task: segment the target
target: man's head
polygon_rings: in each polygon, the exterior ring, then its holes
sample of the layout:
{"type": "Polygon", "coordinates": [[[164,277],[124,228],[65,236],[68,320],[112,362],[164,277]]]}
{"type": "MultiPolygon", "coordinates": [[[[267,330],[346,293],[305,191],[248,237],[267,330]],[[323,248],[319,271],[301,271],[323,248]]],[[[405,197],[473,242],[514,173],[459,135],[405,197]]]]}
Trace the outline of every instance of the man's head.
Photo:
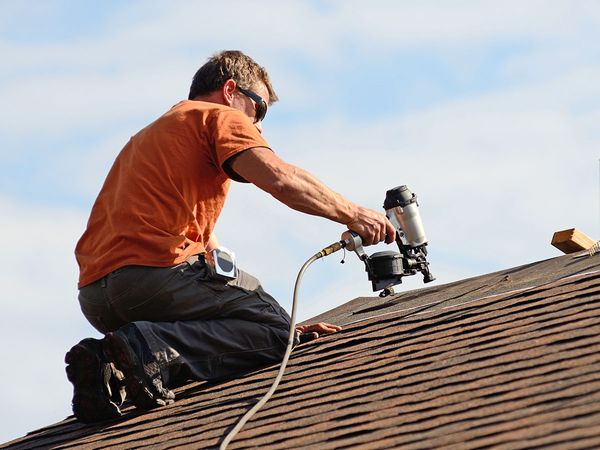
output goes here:
{"type": "Polygon", "coordinates": [[[234,80],[239,88],[255,92],[260,89],[262,84],[266,88],[269,95],[269,105],[277,101],[278,98],[272,86],[266,69],[257,64],[252,58],[239,51],[233,50],[219,52],[212,57],[195,73],[190,89],[188,97],[191,100],[199,96],[204,96],[222,88],[228,80],[234,80]]]}

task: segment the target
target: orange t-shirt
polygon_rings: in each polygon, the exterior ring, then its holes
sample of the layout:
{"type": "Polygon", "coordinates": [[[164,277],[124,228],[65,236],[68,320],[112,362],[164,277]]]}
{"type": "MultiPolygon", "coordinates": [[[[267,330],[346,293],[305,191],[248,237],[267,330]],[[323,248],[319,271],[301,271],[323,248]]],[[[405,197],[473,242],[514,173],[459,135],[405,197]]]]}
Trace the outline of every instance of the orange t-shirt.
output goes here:
{"type": "Polygon", "coordinates": [[[245,113],[219,104],[197,101],[181,101],[165,114],[132,137],[117,157],[93,206],[86,230],[76,246],[75,253],[80,269],[79,288],[92,283],[114,270],[127,265],[139,265],[163,267],[179,264],[192,255],[203,252],[224,204],[231,180],[222,166],[232,156],[253,147],[269,147],[245,113]]]}

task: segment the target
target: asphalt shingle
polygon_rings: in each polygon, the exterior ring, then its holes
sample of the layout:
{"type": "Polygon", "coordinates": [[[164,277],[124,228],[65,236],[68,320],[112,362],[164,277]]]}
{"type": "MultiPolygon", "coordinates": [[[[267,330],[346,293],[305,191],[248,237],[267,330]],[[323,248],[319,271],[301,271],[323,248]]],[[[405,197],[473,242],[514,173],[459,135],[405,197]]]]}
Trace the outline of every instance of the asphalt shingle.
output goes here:
{"type": "MultiPolygon", "coordinates": [[[[410,449],[551,448],[555,449],[600,448],[600,256],[568,255],[467,280],[399,294],[386,298],[358,298],[315,318],[343,325],[344,331],[295,348],[282,383],[274,395],[232,442],[229,448],[300,449],[382,449],[395,448],[410,449]]],[[[28,449],[41,448],[214,448],[245,411],[268,390],[278,367],[269,367],[220,384],[192,383],[177,390],[178,400],[173,404],[141,415],[130,408],[119,421],[91,426],[80,425],[72,417],[1,446],[0,448],[28,449]]]]}

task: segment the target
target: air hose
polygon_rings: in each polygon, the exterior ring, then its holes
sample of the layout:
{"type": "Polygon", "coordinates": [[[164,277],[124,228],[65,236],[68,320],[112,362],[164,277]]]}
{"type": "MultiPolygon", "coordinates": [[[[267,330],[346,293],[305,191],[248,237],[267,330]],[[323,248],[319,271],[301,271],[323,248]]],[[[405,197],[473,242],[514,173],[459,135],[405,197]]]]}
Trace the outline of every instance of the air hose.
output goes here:
{"type": "Polygon", "coordinates": [[[229,444],[246,423],[271,397],[277,388],[282,378],[290,356],[292,351],[295,338],[296,317],[298,292],[302,277],[307,269],[314,261],[337,251],[343,248],[347,245],[348,241],[339,241],[325,248],[311,257],[304,263],[299,272],[296,279],[293,296],[292,310],[290,322],[290,327],[287,346],[279,371],[268,392],[249,410],[245,414],[225,437],[220,446],[220,450],[225,450],[229,444]]]}

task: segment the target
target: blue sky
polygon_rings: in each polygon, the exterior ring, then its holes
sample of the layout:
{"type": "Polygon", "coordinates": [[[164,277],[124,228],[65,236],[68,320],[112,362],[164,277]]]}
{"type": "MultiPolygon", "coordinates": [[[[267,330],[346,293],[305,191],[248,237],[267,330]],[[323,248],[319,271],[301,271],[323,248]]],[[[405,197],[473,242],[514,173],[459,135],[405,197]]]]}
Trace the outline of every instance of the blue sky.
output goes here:
{"type": "MultiPolygon", "coordinates": [[[[186,96],[193,72],[213,53],[223,49],[242,49],[268,69],[281,101],[270,109],[263,133],[279,156],[304,168],[353,201],[379,210],[387,189],[404,183],[417,193],[429,241],[431,269],[440,284],[559,255],[549,244],[553,231],[574,227],[597,239],[599,230],[600,66],[600,4],[595,1],[368,1],[175,1],[33,1],[3,2],[0,20],[0,100],[0,216],[3,296],[0,308],[0,335],[3,339],[1,383],[9,388],[4,409],[12,413],[0,423],[0,443],[70,415],[71,387],[64,375],[63,353],[78,340],[97,333],[83,320],[76,299],[77,268],[72,251],[84,228],[91,205],[116,154],[130,136],[186,96]],[[18,361],[17,372],[6,361],[18,361]]],[[[317,250],[338,239],[344,227],[292,211],[252,186],[235,185],[217,229],[222,243],[235,251],[243,268],[257,276],[289,311],[294,278],[302,263],[317,250]]],[[[361,295],[373,295],[360,263],[350,254],[342,267],[336,254],[310,267],[303,284],[298,315],[303,320],[361,295]]],[[[422,288],[421,279],[413,276],[401,289],[422,288]]]]}

